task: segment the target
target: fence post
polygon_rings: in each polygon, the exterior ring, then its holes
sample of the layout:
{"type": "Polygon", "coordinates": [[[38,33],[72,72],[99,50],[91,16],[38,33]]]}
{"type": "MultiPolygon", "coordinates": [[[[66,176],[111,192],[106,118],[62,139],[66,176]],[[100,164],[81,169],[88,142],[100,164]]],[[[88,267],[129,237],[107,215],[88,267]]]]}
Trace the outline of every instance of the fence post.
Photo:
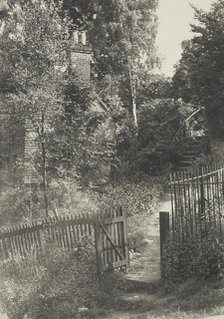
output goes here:
{"type": "Polygon", "coordinates": [[[160,212],[159,215],[160,233],[160,258],[162,261],[162,253],[163,245],[165,244],[167,235],[168,235],[169,229],[169,212],[160,212]]]}
{"type": "Polygon", "coordinates": [[[103,272],[102,265],[102,255],[101,257],[102,251],[102,242],[100,226],[100,221],[99,216],[96,216],[95,220],[94,221],[94,228],[95,242],[95,246],[96,260],[97,270],[99,278],[99,280],[103,272]]]}
{"type": "MultiPolygon", "coordinates": [[[[203,175],[203,167],[201,164],[199,168],[199,173],[201,177],[200,177],[199,181],[200,193],[200,202],[199,211],[199,215],[200,221],[199,219],[200,231],[200,239],[203,240],[201,239],[205,236],[207,240],[206,220],[205,211],[205,196],[204,192],[203,175]]],[[[214,189],[213,187],[212,185],[212,189],[214,189]]]]}
{"type": "Polygon", "coordinates": [[[126,267],[127,268],[129,268],[129,262],[130,264],[129,257],[129,251],[128,242],[127,225],[127,217],[126,210],[121,208],[123,216],[123,226],[124,242],[125,258],[127,262],[126,267]]]}

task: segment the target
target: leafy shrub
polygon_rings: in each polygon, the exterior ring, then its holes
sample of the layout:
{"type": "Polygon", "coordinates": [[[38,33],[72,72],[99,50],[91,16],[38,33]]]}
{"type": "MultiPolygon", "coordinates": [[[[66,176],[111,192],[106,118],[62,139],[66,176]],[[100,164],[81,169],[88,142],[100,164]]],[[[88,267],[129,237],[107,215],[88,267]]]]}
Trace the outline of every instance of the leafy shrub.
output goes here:
{"type": "Polygon", "coordinates": [[[224,277],[224,248],[223,244],[219,242],[218,237],[214,231],[211,231],[206,241],[202,241],[190,238],[182,242],[176,241],[171,238],[169,238],[163,248],[162,268],[163,272],[163,279],[166,285],[171,287],[174,284],[181,283],[192,278],[198,281],[216,281],[224,277]]]}
{"type": "Polygon", "coordinates": [[[1,262],[0,267],[0,279],[1,283],[0,292],[0,299],[2,304],[2,308],[12,319],[17,318],[27,313],[34,319],[46,318],[70,318],[76,315],[79,307],[85,307],[89,309],[105,305],[109,308],[114,299],[115,278],[106,277],[109,289],[105,291],[98,279],[95,264],[95,256],[91,240],[84,239],[78,243],[76,248],[68,252],[47,241],[42,251],[36,254],[30,253],[27,258],[18,257],[15,259],[1,262]]]}
{"type": "MultiPolygon", "coordinates": [[[[6,191],[2,192],[0,196],[1,205],[0,210],[0,220],[1,226],[10,225],[23,222],[27,222],[36,219],[45,217],[45,206],[43,192],[40,185],[35,188],[30,188],[21,182],[13,186],[8,187],[6,191]]],[[[77,179],[64,176],[51,180],[49,184],[48,198],[49,204],[49,215],[81,214],[87,212],[89,213],[94,212],[99,208],[98,194],[80,187],[77,179]]]]}
{"type": "Polygon", "coordinates": [[[213,161],[218,162],[222,162],[224,157],[224,143],[222,139],[211,139],[210,143],[211,145],[211,153],[210,157],[209,159],[211,163],[213,161]]]}
{"type": "Polygon", "coordinates": [[[121,180],[113,186],[108,186],[100,197],[103,204],[107,206],[113,206],[118,204],[122,206],[126,209],[128,216],[140,215],[147,212],[147,214],[153,213],[157,204],[160,195],[161,189],[161,181],[157,178],[147,177],[145,174],[140,176],[135,176],[121,180]]]}
{"type": "Polygon", "coordinates": [[[126,210],[128,219],[128,232],[129,246],[136,251],[140,251],[143,245],[143,241],[149,232],[150,231],[149,227],[151,227],[145,222],[156,217],[156,210],[162,189],[161,186],[161,180],[157,178],[146,177],[144,174],[140,176],[122,180],[113,187],[109,186],[105,189],[105,193],[100,195],[100,199],[101,207],[106,206],[111,206],[120,205],[126,210]]]}
{"type": "Polygon", "coordinates": [[[155,175],[162,172],[174,164],[178,156],[180,156],[182,147],[181,143],[173,143],[173,146],[171,147],[173,139],[175,138],[176,134],[186,118],[193,112],[193,108],[191,104],[185,104],[182,100],[164,99],[156,99],[144,104],[139,108],[139,126],[137,140],[137,147],[132,155],[130,163],[130,168],[144,172],[147,174],[155,175]]]}
{"type": "Polygon", "coordinates": [[[61,215],[73,213],[72,214],[88,213],[95,212],[99,208],[99,204],[98,195],[95,191],[95,193],[89,189],[83,188],[80,185],[77,179],[63,175],[59,177],[52,180],[49,186],[49,196],[51,204],[50,209],[54,213],[61,215]]]}
{"type": "Polygon", "coordinates": [[[38,190],[34,191],[30,189],[26,186],[22,184],[18,185],[10,186],[3,192],[1,192],[0,197],[1,204],[0,211],[0,220],[1,226],[7,225],[11,225],[16,223],[29,221],[40,216],[43,216],[43,201],[40,199],[43,197],[41,192],[38,190]]]}

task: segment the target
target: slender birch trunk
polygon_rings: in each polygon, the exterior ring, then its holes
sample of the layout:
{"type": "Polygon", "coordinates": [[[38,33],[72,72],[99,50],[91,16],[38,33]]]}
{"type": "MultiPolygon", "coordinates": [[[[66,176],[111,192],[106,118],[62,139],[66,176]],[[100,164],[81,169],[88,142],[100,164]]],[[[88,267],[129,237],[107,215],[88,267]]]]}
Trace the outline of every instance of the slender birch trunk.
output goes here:
{"type": "Polygon", "coordinates": [[[42,114],[41,125],[42,123],[41,132],[41,143],[42,161],[42,178],[43,188],[45,207],[45,211],[46,219],[49,215],[49,210],[48,193],[47,176],[46,153],[46,149],[44,139],[44,114],[42,114]]]}
{"type": "Polygon", "coordinates": [[[128,71],[129,82],[131,97],[131,106],[132,114],[134,122],[135,129],[136,128],[138,128],[138,120],[137,113],[136,96],[136,88],[137,84],[135,79],[134,78],[133,73],[130,66],[130,64],[129,62],[128,71]]]}

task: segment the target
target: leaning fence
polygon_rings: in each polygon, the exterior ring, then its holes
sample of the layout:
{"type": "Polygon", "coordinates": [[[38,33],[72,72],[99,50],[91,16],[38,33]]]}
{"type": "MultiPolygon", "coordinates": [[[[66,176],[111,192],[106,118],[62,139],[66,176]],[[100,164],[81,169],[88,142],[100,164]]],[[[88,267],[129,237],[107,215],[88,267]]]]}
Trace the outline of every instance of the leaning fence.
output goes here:
{"type": "Polygon", "coordinates": [[[120,267],[127,267],[129,262],[127,234],[126,215],[122,208],[119,205],[118,207],[106,209],[105,211],[95,214],[84,214],[76,216],[72,215],[44,219],[38,222],[33,222],[29,224],[18,225],[13,227],[8,227],[0,228],[0,259],[4,259],[13,258],[18,255],[24,257],[32,250],[36,251],[41,250],[44,245],[46,238],[60,247],[64,249],[72,249],[76,247],[80,239],[84,237],[90,237],[94,241],[98,271],[101,273],[107,270],[111,270],[120,267]]]}
{"type": "Polygon", "coordinates": [[[215,230],[220,240],[223,241],[224,233],[224,170],[223,164],[215,164],[204,166],[187,171],[181,171],[172,173],[170,177],[171,200],[172,206],[172,216],[171,225],[172,233],[175,238],[175,240],[182,241],[187,238],[194,238],[200,240],[207,240],[211,230],[215,230]]]}

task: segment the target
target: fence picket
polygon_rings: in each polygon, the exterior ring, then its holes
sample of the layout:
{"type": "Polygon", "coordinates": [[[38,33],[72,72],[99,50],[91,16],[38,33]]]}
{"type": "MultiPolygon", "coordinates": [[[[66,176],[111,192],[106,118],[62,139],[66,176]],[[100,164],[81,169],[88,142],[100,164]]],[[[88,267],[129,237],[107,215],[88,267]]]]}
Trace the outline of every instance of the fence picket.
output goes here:
{"type": "Polygon", "coordinates": [[[213,164],[193,169],[187,172],[173,172],[170,176],[170,181],[172,216],[172,227],[171,227],[173,235],[178,241],[182,241],[185,237],[189,237],[189,234],[197,239],[206,240],[208,236],[210,229],[215,229],[218,231],[221,242],[223,239],[223,218],[222,213],[224,206],[224,172],[223,163],[213,163],[213,164]]]}
{"type": "Polygon", "coordinates": [[[6,259],[16,255],[25,256],[30,250],[34,251],[42,249],[44,240],[49,237],[53,242],[64,249],[71,249],[75,246],[77,241],[82,237],[95,235],[95,239],[97,262],[100,274],[104,270],[128,266],[128,249],[126,216],[121,207],[107,209],[103,212],[93,215],[87,214],[75,215],[68,215],[63,217],[57,216],[39,221],[35,221],[29,224],[18,225],[8,228],[0,229],[0,258],[6,259]]]}
{"type": "MultiPolygon", "coordinates": [[[[113,248],[111,242],[110,244],[110,262],[113,263],[115,252],[113,248]]],[[[109,226],[109,231],[110,229],[109,233],[114,243],[114,241],[115,241],[113,229],[113,223],[110,223],[109,226]]],[[[111,208],[109,208],[109,218],[112,219],[113,219],[113,209],[111,208]]]]}

